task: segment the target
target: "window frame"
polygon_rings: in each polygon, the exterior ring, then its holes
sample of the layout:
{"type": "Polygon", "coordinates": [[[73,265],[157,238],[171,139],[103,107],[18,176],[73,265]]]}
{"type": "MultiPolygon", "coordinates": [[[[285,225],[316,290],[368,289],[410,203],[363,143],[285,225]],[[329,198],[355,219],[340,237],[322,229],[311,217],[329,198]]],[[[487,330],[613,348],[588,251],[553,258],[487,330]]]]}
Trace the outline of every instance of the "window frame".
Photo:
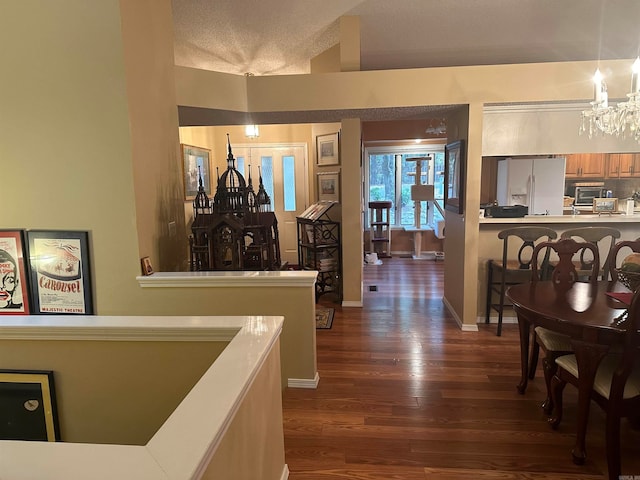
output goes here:
{"type": "MultiPolygon", "coordinates": [[[[401,223],[402,219],[401,203],[402,187],[402,171],[398,155],[410,154],[425,155],[440,153],[444,156],[445,151],[446,139],[442,139],[442,142],[432,143],[410,144],[402,144],[378,146],[366,146],[364,150],[363,169],[363,183],[364,205],[368,205],[370,198],[370,155],[394,155],[394,161],[395,189],[393,202],[394,216],[394,222],[390,226],[391,229],[401,229],[407,226],[401,223]]],[[[365,207],[363,218],[365,228],[369,228],[369,217],[368,212],[365,207]]],[[[435,182],[435,158],[429,177],[429,182],[435,182]]],[[[428,212],[427,225],[433,224],[433,208],[428,212]]],[[[440,197],[436,197],[435,201],[443,207],[444,198],[440,197]]]]}

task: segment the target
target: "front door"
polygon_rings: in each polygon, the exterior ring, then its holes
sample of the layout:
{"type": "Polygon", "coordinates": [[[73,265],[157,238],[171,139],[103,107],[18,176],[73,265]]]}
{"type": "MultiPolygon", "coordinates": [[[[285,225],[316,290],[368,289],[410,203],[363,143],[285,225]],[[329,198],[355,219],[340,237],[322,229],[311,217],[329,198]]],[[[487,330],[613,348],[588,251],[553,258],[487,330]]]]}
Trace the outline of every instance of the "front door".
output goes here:
{"type": "Polygon", "coordinates": [[[278,144],[263,144],[254,146],[233,146],[233,152],[237,161],[236,166],[248,182],[250,172],[252,178],[254,192],[257,192],[259,185],[259,175],[258,166],[266,190],[271,200],[271,207],[278,221],[281,256],[282,261],[291,264],[298,264],[297,243],[297,228],[296,217],[305,210],[308,196],[307,191],[307,147],[303,144],[282,145],[278,144]]]}

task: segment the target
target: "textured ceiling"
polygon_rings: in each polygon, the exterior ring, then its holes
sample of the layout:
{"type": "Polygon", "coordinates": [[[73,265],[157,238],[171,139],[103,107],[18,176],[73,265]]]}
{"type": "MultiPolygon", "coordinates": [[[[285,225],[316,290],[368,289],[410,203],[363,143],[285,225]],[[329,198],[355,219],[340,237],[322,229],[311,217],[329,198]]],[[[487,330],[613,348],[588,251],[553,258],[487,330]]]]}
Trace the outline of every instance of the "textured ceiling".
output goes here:
{"type": "Polygon", "coordinates": [[[631,58],[638,56],[640,44],[640,0],[257,0],[173,0],[175,47],[175,63],[179,65],[236,74],[272,75],[309,73],[309,60],[339,42],[339,18],[344,15],[359,15],[361,24],[361,70],[368,70],[446,66],[631,58]]]}

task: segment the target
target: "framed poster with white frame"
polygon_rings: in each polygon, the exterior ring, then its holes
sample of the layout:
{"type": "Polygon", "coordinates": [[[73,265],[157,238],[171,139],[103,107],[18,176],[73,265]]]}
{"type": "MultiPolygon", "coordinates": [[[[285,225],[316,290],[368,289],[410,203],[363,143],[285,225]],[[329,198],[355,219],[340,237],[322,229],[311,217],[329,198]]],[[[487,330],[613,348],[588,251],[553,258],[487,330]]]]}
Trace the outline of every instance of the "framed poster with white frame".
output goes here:
{"type": "Polygon", "coordinates": [[[317,174],[318,178],[318,200],[322,201],[324,200],[338,202],[340,201],[340,176],[339,172],[322,172],[317,174]]]}
{"type": "Polygon", "coordinates": [[[28,230],[27,235],[29,250],[29,274],[32,293],[32,309],[34,314],[70,314],[93,315],[93,307],[92,283],[89,264],[88,231],[42,231],[28,230]]]}
{"type": "Polygon", "coordinates": [[[339,132],[329,134],[321,135],[316,136],[317,158],[317,165],[321,166],[332,165],[339,165],[340,161],[339,142],[339,132]]]}

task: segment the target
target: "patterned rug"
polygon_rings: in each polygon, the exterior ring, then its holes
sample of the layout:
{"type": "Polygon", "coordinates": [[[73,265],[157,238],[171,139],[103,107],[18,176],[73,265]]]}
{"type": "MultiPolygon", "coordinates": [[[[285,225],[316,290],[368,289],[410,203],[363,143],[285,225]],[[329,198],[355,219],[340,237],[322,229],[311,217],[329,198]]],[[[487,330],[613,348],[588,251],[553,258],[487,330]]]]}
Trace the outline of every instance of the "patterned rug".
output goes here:
{"type": "Polygon", "coordinates": [[[330,329],[332,325],[334,314],[334,309],[332,308],[316,307],[316,329],[330,329]]]}

